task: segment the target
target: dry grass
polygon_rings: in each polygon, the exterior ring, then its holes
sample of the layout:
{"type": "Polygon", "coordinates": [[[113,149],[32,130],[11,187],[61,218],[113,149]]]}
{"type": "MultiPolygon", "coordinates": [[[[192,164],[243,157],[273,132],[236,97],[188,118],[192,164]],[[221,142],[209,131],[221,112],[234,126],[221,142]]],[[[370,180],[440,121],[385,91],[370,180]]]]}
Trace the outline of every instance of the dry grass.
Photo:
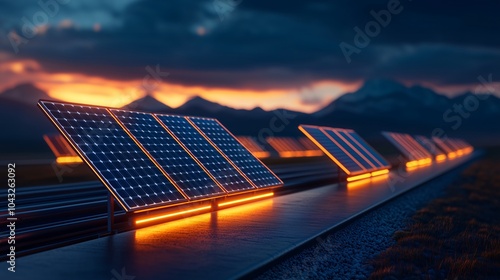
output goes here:
{"type": "Polygon", "coordinates": [[[425,208],[420,210],[414,215],[412,224],[407,229],[394,233],[396,244],[381,254],[373,262],[374,270],[370,279],[499,279],[500,275],[500,159],[490,157],[477,162],[464,171],[459,180],[449,188],[447,196],[433,201],[425,208]]]}

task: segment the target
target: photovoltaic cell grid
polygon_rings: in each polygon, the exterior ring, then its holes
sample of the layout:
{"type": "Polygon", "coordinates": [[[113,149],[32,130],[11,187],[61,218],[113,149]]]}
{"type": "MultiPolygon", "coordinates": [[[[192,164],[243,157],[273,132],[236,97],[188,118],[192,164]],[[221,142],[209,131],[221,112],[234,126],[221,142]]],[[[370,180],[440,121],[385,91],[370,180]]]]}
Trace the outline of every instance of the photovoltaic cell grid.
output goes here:
{"type": "Polygon", "coordinates": [[[216,120],[212,119],[193,117],[187,118],[204,134],[208,137],[213,144],[231,161],[245,174],[256,187],[260,188],[280,185],[284,183],[258,160],[224,127],[216,120]]]}
{"type": "Polygon", "coordinates": [[[104,108],[40,101],[41,107],[60,130],[65,135],[75,144],[81,155],[88,163],[117,199],[127,211],[186,201],[184,197],[137,145],[121,127],[108,110],[104,108]]]}
{"type": "Polygon", "coordinates": [[[181,146],[164,128],[155,118],[152,114],[119,110],[111,109],[111,111],[126,128],[161,167],[181,190],[191,199],[201,198],[209,196],[221,195],[226,194],[217,184],[181,146]]]}
{"type": "Polygon", "coordinates": [[[215,147],[196,130],[186,118],[178,116],[166,115],[156,115],[159,119],[190,152],[205,168],[226,191],[233,192],[254,189],[255,187],[229,162],[219,152],[215,147]]]}
{"type": "Polygon", "coordinates": [[[298,128],[315,143],[348,175],[353,175],[371,172],[388,168],[390,167],[386,160],[375,151],[352,130],[302,125],[298,128]]]}
{"type": "Polygon", "coordinates": [[[358,150],[366,152],[370,159],[371,158],[378,168],[389,168],[391,167],[389,163],[383,158],[381,154],[380,154],[355,132],[353,131],[346,131],[345,133],[353,140],[353,144],[358,146],[359,148],[358,150]]]}

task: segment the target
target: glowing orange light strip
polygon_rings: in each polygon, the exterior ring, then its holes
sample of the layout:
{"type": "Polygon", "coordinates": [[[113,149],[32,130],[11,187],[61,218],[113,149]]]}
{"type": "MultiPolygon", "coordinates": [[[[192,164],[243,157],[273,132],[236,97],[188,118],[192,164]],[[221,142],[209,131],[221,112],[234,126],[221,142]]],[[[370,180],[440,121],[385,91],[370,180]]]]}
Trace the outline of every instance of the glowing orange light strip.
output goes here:
{"type": "Polygon", "coordinates": [[[203,206],[205,207],[201,207],[183,211],[171,213],[163,215],[153,217],[144,219],[136,220],[135,222],[136,224],[140,224],[158,220],[164,219],[177,216],[191,213],[198,212],[211,209],[211,206],[203,206]]]}
{"type": "Polygon", "coordinates": [[[270,193],[268,193],[251,197],[235,200],[218,204],[219,207],[222,207],[239,203],[250,201],[262,198],[269,197],[273,196],[275,194],[272,192],[270,193]]]}
{"type": "Polygon", "coordinates": [[[437,156],[436,157],[436,161],[441,162],[445,160],[446,160],[447,157],[445,156],[447,155],[441,154],[437,156]]]}
{"type": "Polygon", "coordinates": [[[388,169],[384,169],[384,170],[375,171],[371,173],[372,178],[373,177],[382,175],[390,173],[389,172],[389,170],[388,169]]]}
{"type": "Polygon", "coordinates": [[[80,163],[84,161],[78,156],[60,156],[62,157],[57,157],[56,162],[60,164],[71,163],[80,163]]]}
{"type": "Polygon", "coordinates": [[[350,182],[363,179],[369,178],[371,177],[371,173],[366,173],[364,174],[359,175],[355,176],[349,177],[348,176],[347,181],[350,182]]]}

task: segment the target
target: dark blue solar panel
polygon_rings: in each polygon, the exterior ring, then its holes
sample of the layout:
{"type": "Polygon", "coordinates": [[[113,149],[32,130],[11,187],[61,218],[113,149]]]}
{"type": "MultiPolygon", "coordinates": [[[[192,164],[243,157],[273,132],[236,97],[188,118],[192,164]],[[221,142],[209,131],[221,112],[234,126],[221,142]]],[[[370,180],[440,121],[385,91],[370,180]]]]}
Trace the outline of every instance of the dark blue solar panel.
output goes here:
{"type": "Polygon", "coordinates": [[[364,169],[354,161],[338,146],[328,138],[328,136],[323,133],[320,129],[316,127],[306,126],[300,126],[312,137],[326,150],[338,161],[351,173],[355,173],[363,171],[364,169]]]}
{"type": "Polygon", "coordinates": [[[120,126],[108,111],[102,108],[40,101],[41,104],[50,117],[78,148],[102,180],[120,200],[128,210],[132,210],[145,207],[159,206],[170,203],[179,202],[186,200],[182,195],[168,180],[140,148],[120,126]]]}
{"type": "Polygon", "coordinates": [[[259,188],[282,185],[282,181],[278,178],[265,166],[257,159],[215,119],[197,118],[191,117],[190,119],[212,142],[220,150],[259,188]]]}
{"type": "Polygon", "coordinates": [[[226,194],[189,154],[164,128],[151,114],[111,109],[112,112],[156,161],[172,179],[183,192],[192,199],[226,194]]]}
{"type": "Polygon", "coordinates": [[[337,134],[338,133],[348,142],[368,161],[377,169],[378,169],[383,167],[381,163],[379,163],[375,156],[371,155],[366,148],[365,148],[353,138],[349,135],[350,131],[342,130],[337,130],[337,134]]]}
{"type": "Polygon", "coordinates": [[[354,149],[349,146],[347,142],[339,136],[331,129],[324,129],[327,134],[333,139],[349,154],[367,170],[375,169],[374,168],[374,167],[370,165],[370,163],[357,153],[354,149]]]}
{"type": "Polygon", "coordinates": [[[156,115],[163,123],[187,148],[221,185],[229,192],[241,191],[243,190],[254,189],[253,185],[243,177],[233,165],[209,142],[191,125],[188,120],[183,117],[167,115],[156,115]]]}
{"type": "Polygon", "coordinates": [[[355,132],[353,131],[349,131],[348,133],[351,138],[355,140],[354,142],[356,142],[360,145],[367,151],[371,158],[375,159],[379,162],[373,162],[380,168],[386,168],[390,167],[390,164],[375,150],[362,138],[355,132]]]}

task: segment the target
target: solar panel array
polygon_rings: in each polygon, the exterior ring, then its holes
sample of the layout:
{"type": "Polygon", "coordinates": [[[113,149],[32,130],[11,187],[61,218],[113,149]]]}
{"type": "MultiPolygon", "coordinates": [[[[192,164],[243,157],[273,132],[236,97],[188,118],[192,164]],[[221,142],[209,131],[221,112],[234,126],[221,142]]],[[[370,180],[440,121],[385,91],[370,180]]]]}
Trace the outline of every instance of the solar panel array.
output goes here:
{"type": "Polygon", "coordinates": [[[412,161],[419,160],[427,159],[431,159],[433,155],[411,136],[407,134],[400,133],[386,132],[381,133],[408,159],[412,161]]]}
{"type": "Polygon", "coordinates": [[[432,140],[438,147],[446,153],[448,158],[454,158],[458,156],[460,156],[471,153],[474,150],[472,146],[464,140],[451,138],[445,138],[433,137],[432,140]]]}
{"type": "Polygon", "coordinates": [[[302,125],[298,128],[339,166],[347,175],[352,176],[360,174],[368,173],[389,168],[390,166],[387,161],[370,146],[353,130],[314,126],[306,125],[302,125]]]}
{"type": "Polygon", "coordinates": [[[212,198],[249,190],[283,185],[282,181],[249,152],[219,123],[215,120],[192,118],[178,116],[158,115],[97,107],[46,101],[40,101],[39,105],[64,136],[96,174],[125,210],[130,211],[144,210],[202,199],[212,198]]]}

